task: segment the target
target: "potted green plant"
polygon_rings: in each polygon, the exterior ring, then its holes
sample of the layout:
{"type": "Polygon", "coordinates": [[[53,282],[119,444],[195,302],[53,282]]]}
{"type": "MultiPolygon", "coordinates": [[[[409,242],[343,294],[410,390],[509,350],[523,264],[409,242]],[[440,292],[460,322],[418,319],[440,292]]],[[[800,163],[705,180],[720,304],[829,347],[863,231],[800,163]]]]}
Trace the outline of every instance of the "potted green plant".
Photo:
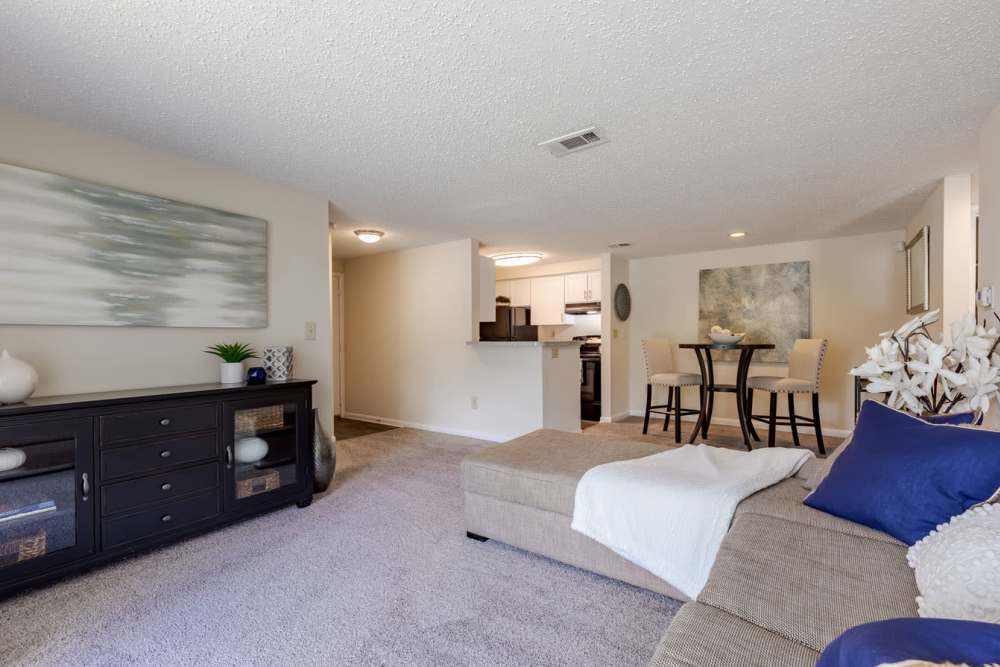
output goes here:
{"type": "Polygon", "coordinates": [[[205,352],[219,357],[223,361],[220,365],[220,383],[225,384],[239,384],[244,381],[243,362],[247,359],[259,357],[256,352],[250,345],[238,343],[218,344],[207,348],[205,352]]]}

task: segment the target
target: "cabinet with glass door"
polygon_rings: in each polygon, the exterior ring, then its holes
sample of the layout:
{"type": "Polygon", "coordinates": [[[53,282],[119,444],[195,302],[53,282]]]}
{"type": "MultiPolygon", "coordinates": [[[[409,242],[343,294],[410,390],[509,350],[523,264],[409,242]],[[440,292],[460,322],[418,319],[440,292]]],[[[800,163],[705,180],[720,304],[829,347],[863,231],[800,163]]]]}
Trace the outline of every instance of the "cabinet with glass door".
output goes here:
{"type": "Polygon", "coordinates": [[[0,422],[0,582],[25,579],[94,552],[94,482],[93,478],[92,423],[90,419],[82,418],[4,425],[0,422]]]}
{"type": "Polygon", "coordinates": [[[226,495],[227,510],[251,509],[261,502],[269,503],[282,496],[293,497],[301,496],[308,480],[308,466],[309,408],[306,400],[299,395],[289,395],[278,398],[272,397],[225,402],[223,406],[226,477],[226,495]]]}

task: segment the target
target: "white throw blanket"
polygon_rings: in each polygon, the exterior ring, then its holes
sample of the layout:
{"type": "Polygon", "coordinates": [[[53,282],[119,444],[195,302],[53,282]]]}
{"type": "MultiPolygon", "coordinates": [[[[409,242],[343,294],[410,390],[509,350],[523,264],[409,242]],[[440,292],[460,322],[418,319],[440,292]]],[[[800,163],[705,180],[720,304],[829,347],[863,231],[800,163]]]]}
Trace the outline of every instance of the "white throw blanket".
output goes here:
{"type": "Polygon", "coordinates": [[[704,587],[722,541],[728,530],[737,505],[745,498],[794,474],[813,454],[808,450],[784,448],[762,448],[745,452],[703,445],[693,445],[637,459],[614,462],[597,466],[587,471],[577,485],[572,528],[593,539],[666,581],[693,600],[704,587]]]}

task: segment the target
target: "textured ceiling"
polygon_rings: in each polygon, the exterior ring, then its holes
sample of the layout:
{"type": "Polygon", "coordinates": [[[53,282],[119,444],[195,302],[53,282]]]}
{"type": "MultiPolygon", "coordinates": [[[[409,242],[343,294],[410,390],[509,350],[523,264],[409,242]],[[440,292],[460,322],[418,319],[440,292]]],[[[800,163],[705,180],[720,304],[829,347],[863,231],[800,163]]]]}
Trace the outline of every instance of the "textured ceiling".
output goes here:
{"type": "Polygon", "coordinates": [[[1000,3],[995,0],[764,0],[663,2],[440,0],[407,3],[202,0],[10,0],[0,11],[0,104],[287,183],[329,197],[337,227],[335,250],[342,256],[470,236],[495,249],[538,248],[558,259],[594,255],[614,241],[632,241],[632,256],[732,246],[726,232],[745,228],[747,245],[901,227],[936,177],[974,168],[977,127],[1000,98],[1000,3]],[[611,143],[559,159],[535,143],[593,124],[603,127],[611,143]],[[386,241],[369,248],[348,237],[360,225],[386,229],[386,241]]]}

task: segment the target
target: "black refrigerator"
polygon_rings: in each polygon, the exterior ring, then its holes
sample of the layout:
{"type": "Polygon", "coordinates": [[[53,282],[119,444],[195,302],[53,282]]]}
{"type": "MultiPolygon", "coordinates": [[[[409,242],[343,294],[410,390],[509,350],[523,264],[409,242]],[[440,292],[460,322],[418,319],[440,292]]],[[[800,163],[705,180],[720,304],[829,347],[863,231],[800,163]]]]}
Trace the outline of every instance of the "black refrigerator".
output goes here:
{"type": "Polygon", "coordinates": [[[496,305],[496,322],[480,322],[480,341],[538,341],[537,326],[531,325],[530,308],[524,307],[512,307],[504,305],[496,305]]]}

